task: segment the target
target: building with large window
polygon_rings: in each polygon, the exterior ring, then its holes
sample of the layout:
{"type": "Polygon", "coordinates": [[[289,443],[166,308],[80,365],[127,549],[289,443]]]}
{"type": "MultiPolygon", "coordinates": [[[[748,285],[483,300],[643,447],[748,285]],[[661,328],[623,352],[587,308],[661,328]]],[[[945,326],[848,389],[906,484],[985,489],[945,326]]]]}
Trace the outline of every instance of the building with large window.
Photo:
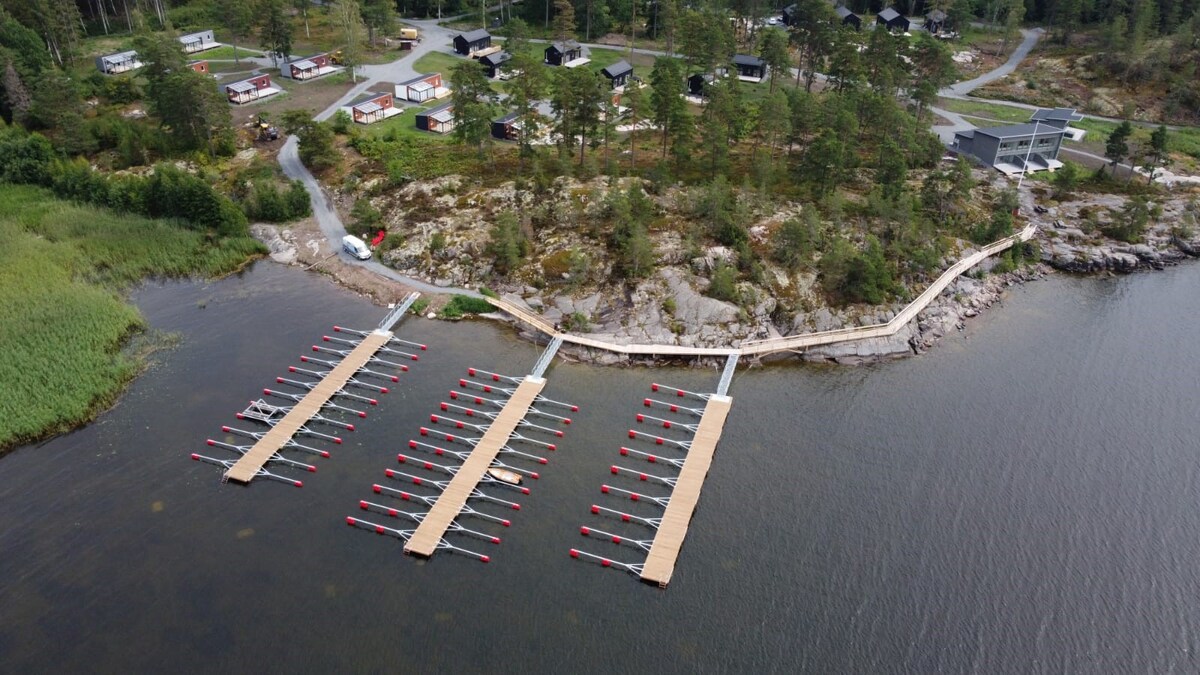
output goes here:
{"type": "Polygon", "coordinates": [[[1009,175],[1045,170],[1053,171],[1063,166],[1058,157],[1064,139],[1071,131],[1067,126],[1068,122],[1083,119],[1072,109],[1059,109],[1035,111],[1029,123],[982,128],[956,132],[950,148],[955,152],[970,156],[982,163],[1009,175]]]}

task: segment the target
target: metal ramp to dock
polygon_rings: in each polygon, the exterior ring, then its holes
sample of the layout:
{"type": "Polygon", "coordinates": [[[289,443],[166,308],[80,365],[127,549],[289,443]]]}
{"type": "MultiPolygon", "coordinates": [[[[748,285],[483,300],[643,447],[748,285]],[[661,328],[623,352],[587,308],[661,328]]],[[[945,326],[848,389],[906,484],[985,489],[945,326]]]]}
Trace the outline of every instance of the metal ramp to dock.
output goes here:
{"type": "MultiPolygon", "coordinates": [[[[470,368],[468,374],[439,406],[439,413],[430,414],[430,427],[420,427],[420,439],[409,440],[407,451],[396,456],[403,469],[386,469],[386,478],[408,484],[402,489],[380,484],[372,485],[373,493],[388,497],[389,504],[360,500],[359,509],[405,521],[404,527],[393,527],[350,515],[346,524],[404,540],[404,552],[419,557],[430,557],[438,550],[454,551],[488,563],[490,556],[455,543],[450,535],[459,535],[499,545],[501,537],[458,521],[472,519],[486,524],[484,528],[509,527],[510,521],[495,511],[519,510],[521,505],[495,493],[506,489],[526,496],[530,491],[524,482],[541,478],[531,467],[548,464],[548,460],[535,452],[557,450],[557,444],[543,439],[564,437],[561,426],[570,425],[570,418],[557,414],[561,410],[576,411],[578,407],[541,396],[546,380],[537,376],[516,377],[470,368]],[[418,510],[398,509],[395,499],[418,506],[418,510]],[[410,466],[425,473],[408,472],[410,466]]],[[[538,363],[543,371],[557,347],[551,347],[538,363]]]]}
{"type": "Polygon", "coordinates": [[[576,548],[569,549],[571,557],[590,561],[635,574],[643,581],[665,587],[670,581],[733,399],[724,395],[736,364],[735,355],[727,363],[721,384],[722,394],[697,393],[657,384],[651,386],[653,392],[669,393],[676,401],[644,398],[643,405],[658,414],[637,414],[635,418],[639,424],[656,426],[667,431],[652,433],[629,429],[630,447],[620,447],[621,456],[640,459],[667,470],[654,473],[614,464],[609,471],[619,478],[657,486],[649,491],[635,491],[615,485],[601,485],[601,494],[622,498],[640,505],[623,511],[596,504],[591,506],[591,513],[618,522],[649,528],[655,535],[646,539],[586,526],[580,528],[581,535],[606,539],[614,544],[635,548],[647,554],[643,563],[624,562],[576,548]],[[703,408],[686,404],[694,401],[704,402],[703,408]]]}
{"type": "Polygon", "coordinates": [[[267,426],[265,431],[223,427],[227,440],[208,440],[207,445],[228,451],[236,456],[223,458],[192,454],[192,459],[226,468],[222,478],[245,484],[260,477],[302,486],[302,481],[269,471],[265,466],[276,465],[316,472],[316,466],[283,456],[283,450],[295,450],[323,457],[330,456],[327,450],[298,442],[295,437],[304,436],[340,445],[341,437],[314,429],[317,424],[353,432],[354,425],[341,419],[342,414],[366,419],[367,413],[354,404],[377,405],[377,399],[350,390],[363,390],[385,395],[389,389],[368,379],[398,382],[398,372],[407,371],[407,365],[387,360],[384,356],[417,361],[419,356],[388,345],[408,345],[424,351],[426,346],[397,338],[390,330],[403,316],[420,295],[414,292],[396,306],[372,332],[334,326],[334,331],[351,337],[324,336],[323,341],[331,346],[312,346],[320,356],[302,356],[301,361],[307,366],[293,366],[288,369],[292,377],[276,377],[276,383],[291,389],[263,389],[264,396],[290,401],[292,405],[277,405],[258,398],[236,416],[239,420],[255,422],[267,426]],[[244,444],[232,442],[234,435],[254,442],[244,444]]]}

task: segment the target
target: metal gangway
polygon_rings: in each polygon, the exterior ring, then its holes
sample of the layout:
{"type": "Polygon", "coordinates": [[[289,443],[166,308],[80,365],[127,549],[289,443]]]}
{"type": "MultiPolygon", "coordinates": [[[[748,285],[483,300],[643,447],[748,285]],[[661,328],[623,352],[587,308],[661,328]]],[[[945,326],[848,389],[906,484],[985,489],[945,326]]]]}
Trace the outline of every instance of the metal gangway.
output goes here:
{"type": "Polygon", "coordinates": [[[389,389],[376,381],[399,382],[399,373],[407,372],[408,366],[390,359],[420,360],[418,355],[405,349],[426,350],[425,345],[398,338],[390,331],[420,295],[413,292],[395,306],[376,330],[366,331],[334,326],[334,332],[348,337],[325,335],[322,340],[330,346],[313,345],[311,350],[319,356],[301,356],[302,366],[288,366],[289,377],[276,377],[276,383],[284,388],[263,388],[262,395],[291,403],[277,404],[262,398],[253,401],[237,415],[237,419],[263,425],[254,430],[223,426],[221,431],[229,436],[224,440],[207,439],[207,446],[228,451],[232,456],[216,457],[192,453],[191,459],[224,467],[223,479],[247,484],[255,478],[264,478],[303,486],[302,481],[268,470],[267,466],[283,466],[315,473],[316,466],[284,456],[284,450],[294,450],[328,458],[329,450],[298,442],[297,437],[311,438],[337,445],[343,441],[339,436],[319,430],[320,426],[353,432],[356,426],[342,418],[347,415],[366,419],[368,411],[360,406],[377,406],[378,400],[373,396],[388,393],[389,389]],[[245,444],[233,442],[235,436],[248,440],[245,444]]]}
{"type": "MultiPolygon", "coordinates": [[[[669,583],[732,402],[724,393],[699,393],[659,384],[651,384],[652,393],[667,393],[674,401],[647,397],[642,404],[657,414],[637,413],[634,418],[639,425],[663,429],[653,433],[637,429],[628,429],[629,444],[620,448],[621,457],[644,461],[655,466],[655,470],[645,470],[620,464],[612,464],[609,471],[620,480],[657,486],[657,493],[606,484],[601,486],[601,494],[645,505],[653,515],[622,510],[596,504],[591,505],[591,513],[600,517],[642,526],[652,531],[651,538],[624,535],[589,525],[580,527],[580,535],[602,539],[646,553],[643,562],[626,562],[578,548],[570,548],[570,557],[633,573],[643,581],[665,587],[669,583]]],[[[722,380],[725,391],[736,364],[735,355],[727,363],[722,380]]]]}
{"type": "Polygon", "coordinates": [[[360,500],[359,509],[406,522],[404,526],[394,527],[356,516],[347,516],[347,525],[402,539],[405,553],[426,558],[438,551],[453,551],[488,563],[491,556],[458,543],[461,536],[499,545],[500,536],[480,528],[508,527],[512,522],[498,511],[520,510],[520,504],[496,493],[503,491],[530,494],[526,482],[540,479],[537,468],[549,462],[543,452],[554,452],[570,418],[558,413],[578,410],[577,406],[543,397],[544,378],[531,376],[516,377],[470,367],[458,387],[419,430],[419,437],[408,440],[407,449],[395,458],[403,468],[387,468],[384,477],[406,485],[403,489],[383,484],[373,484],[372,493],[388,498],[388,503],[360,500]]]}

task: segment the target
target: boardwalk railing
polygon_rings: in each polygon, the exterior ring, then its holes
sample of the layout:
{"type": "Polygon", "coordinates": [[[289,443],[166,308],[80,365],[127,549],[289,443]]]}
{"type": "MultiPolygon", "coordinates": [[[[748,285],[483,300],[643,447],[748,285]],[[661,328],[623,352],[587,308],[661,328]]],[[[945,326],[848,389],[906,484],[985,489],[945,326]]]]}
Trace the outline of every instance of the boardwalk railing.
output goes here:
{"type": "Polygon", "coordinates": [[[818,346],[894,335],[920,313],[958,277],[985,259],[1008,249],[1017,243],[1029,241],[1036,231],[1036,225],[1030,224],[1018,233],[992,243],[961,259],[945,271],[922,293],[889,321],[885,323],[775,338],[743,341],[739,347],[719,348],[688,347],[676,345],[638,344],[622,344],[561,332],[543,317],[508,300],[492,297],[487,298],[495,307],[508,313],[518,320],[554,337],[561,337],[564,342],[630,355],[726,356],[737,355],[756,356],[787,351],[799,351],[818,346]]]}

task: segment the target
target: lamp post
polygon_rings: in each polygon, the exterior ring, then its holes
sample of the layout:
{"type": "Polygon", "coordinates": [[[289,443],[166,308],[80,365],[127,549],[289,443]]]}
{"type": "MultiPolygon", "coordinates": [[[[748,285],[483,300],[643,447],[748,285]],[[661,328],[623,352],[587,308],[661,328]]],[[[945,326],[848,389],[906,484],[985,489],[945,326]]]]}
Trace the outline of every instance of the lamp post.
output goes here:
{"type": "Polygon", "coordinates": [[[1023,180],[1028,169],[1028,164],[1031,154],[1033,146],[1036,141],[1036,137],[1039,129],[1040,120],[1034,118],[1035,132],[1030,140],[1022,170],[1018,183],[1017,190],[1019,191],[1023,183],[1023,180]]]}

